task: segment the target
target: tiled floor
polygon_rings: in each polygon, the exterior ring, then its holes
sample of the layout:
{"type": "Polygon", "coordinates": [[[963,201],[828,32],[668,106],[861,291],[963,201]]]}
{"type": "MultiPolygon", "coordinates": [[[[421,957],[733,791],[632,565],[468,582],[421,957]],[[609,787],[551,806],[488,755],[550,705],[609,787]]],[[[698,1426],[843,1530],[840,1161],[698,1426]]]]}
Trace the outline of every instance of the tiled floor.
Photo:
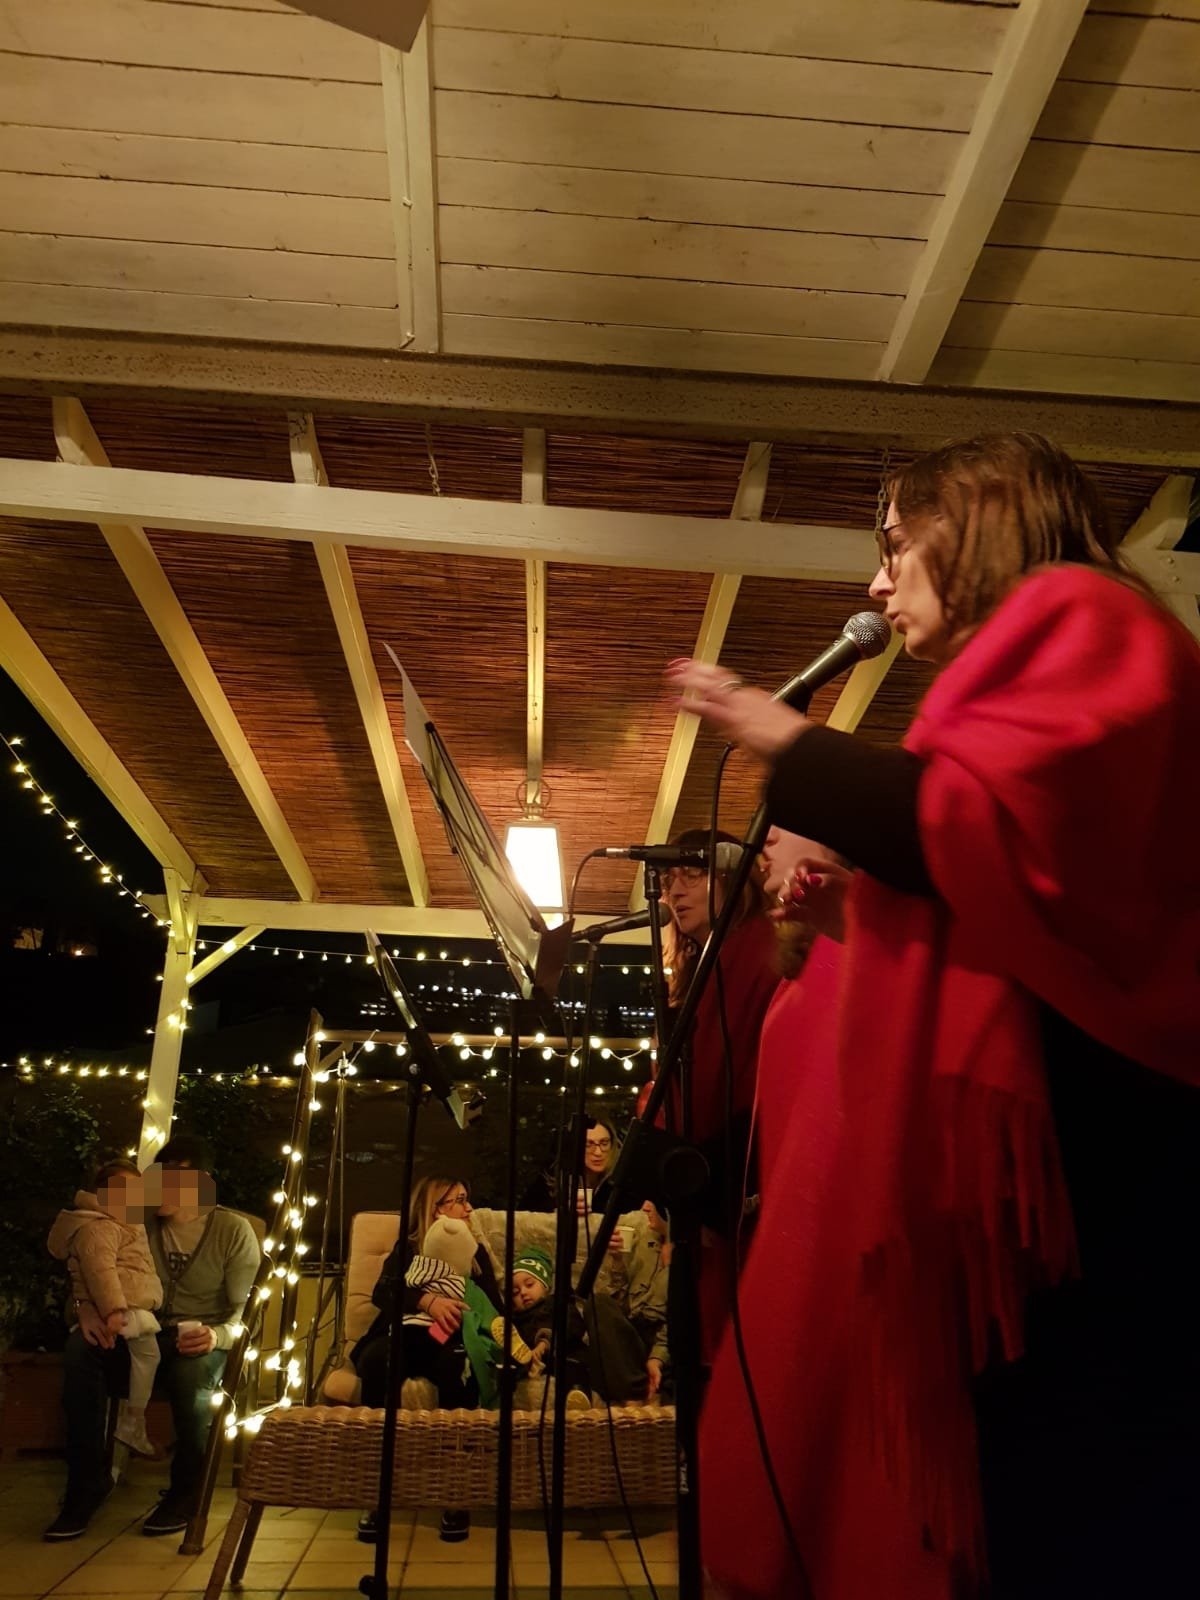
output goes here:
{"type": "MultiPolygon", "coordinates": [[[[40,1536],[57,1509],[63,1470],[60,1462],[20,1459],[0,1463],[0,1600],[40,1600],[47,1596],[109,1600],[197,1600],[204,1589],[234,1491],[218,1489],[203,1556],[181,1557],[176,1538],[145,1539],[138,1526],[165,1479],[162,1469],[140,1464],[114,1491],[81,1540],[47,1545],[40,1536]]],[[[371,1569],[373,1551],[355,1540],[356,1512],[268,1511],[264,1516],[240,1593],[243,1600],[353,1600],[360,1577],[371,1569]]],[[[393,1590],[409,1600],[443,1600],[449,1594],[473,1598],[492,1594],[494,1586],[494,1518],[476,1512],[470,1539],[463,1545],[444,1545],[437,1536],[438,1512],[399,1512],[394,1524],[390,1568],[393,1590]]],[[[649,1600],[650,1590],[624,1516],[618,1511],[568,1514],[564,1578],[571,1600],[649,1600]]],[[[511,1594],[518,1600],[535,1600],[546,1593],[547,1568],[540,1518],[523,1513],[513,1518],[511,1594]]],[[[674,1600],[676,1544],[670,1513],[642,1508],[634,1513],[651,1581],[663,1600],[674,1600]]]]}

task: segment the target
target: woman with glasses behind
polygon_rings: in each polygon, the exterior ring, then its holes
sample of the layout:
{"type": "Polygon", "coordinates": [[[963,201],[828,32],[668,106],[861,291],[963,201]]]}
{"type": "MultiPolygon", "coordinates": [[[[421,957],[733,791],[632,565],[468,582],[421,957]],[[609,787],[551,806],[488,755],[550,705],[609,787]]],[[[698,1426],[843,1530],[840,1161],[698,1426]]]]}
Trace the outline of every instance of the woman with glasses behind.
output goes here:
{"type": "MultiPolygon", "coordinates": [[[[700,1261],[701,1342],[704,1360],[711,1361],[723,1330],[736,1278],[737,1240],[745,1196],[757,1188],[749,1169],[749,1147],[760,1030],[779,977],[774,934],[760,880],[754,875],[747,882],[717,965],[706,986],[685,1053],[682,1089],[678,1079],[669,1098],[668,1127],[684,1132],[706,1153],[712,1175],[706,1206],[705,1244],[700,1261]]],[[[673,1012],[681,1005],[710,931],[707,871],[700,867],[678,866],[663,874],[663,897],[672,917],[664,932],[664,959],[668,970],[668,999],[673,1012]]],[[[691,850],[708,847],[708,831],[688,830],[671,842],[691,850]]],[[[716,873],[714,915],[723,909],[733,870],[716,873]]],[[[728,834],[717,835],[722,842],[735,843],[728,834]]]]}
{"type": "MultiPolygon", "coordinates": [[[[428,1379],[436,1385],[439,1408],[475,1408],[479,1402],[478,1389],[470,1373],[460,1332],[465,1304],[460,1298],[444,1293],[439,1281],[445,1270],[440,1263],[425,1263],[431,1270],[422,1274],[421,1244],[432,1222],[443,1216],[470,1223],[472,1209],[468,1184],[461,1179],[431,1176],[418,1179],[412,1189],[409,1254],[413,1269],[403,1292],[403,1372],[405,1379],[428,1379]]],[[[396,1274],[400,1269],[401,1243],[397,1241],[371,1294],[380,1314],[351,1352],[351,1361],[361,1378],[363,1405],[382,1408],[386,1400],[386,1370],[396,1274]]],[[[494,1306],[502,1305],[495,1265],[487,1245],[480,1239],[473,1268],[474,1281],[494,1306]]],[[[460,1542],[468,1537],[470,1521],[467,1511],[443,1511],[440,1537],[447,1542],[460,1542]]],[[[368,1512],[359,1521],[358,1536],[364,1542],[374,1542],[376,1534],[375,1512],[368,1512]]]]}

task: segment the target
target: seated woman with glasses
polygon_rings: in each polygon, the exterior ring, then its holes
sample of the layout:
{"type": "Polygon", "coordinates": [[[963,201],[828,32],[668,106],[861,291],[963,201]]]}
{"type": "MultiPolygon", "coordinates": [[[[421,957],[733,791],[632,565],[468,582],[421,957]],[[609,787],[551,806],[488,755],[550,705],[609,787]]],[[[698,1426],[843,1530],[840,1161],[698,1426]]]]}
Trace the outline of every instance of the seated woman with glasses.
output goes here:
{"type": "MultiPolygon", "coordinates": [[[[686,1097],[681,1099],[678,1081],[668,1100],[668,1125],[680,1132],[685,1112],[690,1116],[691,1139],[706,1152],[713,1175],[706,1219],[711,1226],[699,1268],[704,1359],[711,1359],[724,1326],[736,1276],[735,1231],[740,1222],[745,1194],[757,1188],[747,1172],[750,1124],[756,1089],[756,1067],[762,1022],[779,980],[775,935],[759,877],[753,874],[742,891],[741,901],[718,961],[720,984],[714,971],[700,1002],[686,1056],[686,1097]]],[[[673,1010],[681,1004],[710,931],[707,871],[700,867],[679,866],[663,874],[663,897],[672,917],[664,932],[664,959],[669,970],[668,997],[673,1010]]],[[[688,830],[671,842],[686,849],[706,848],[710,839],[706,830],[688,830]]],[[[716,873],[714,912],[720,914],[733,876],[732,870],[716,873]]],[[[728,834],[718,834],[720,841],[735,843],[728,834]]]]}
{"type": "MultiPolygon", "coordinates": [[[[462,1300],[439,1291],[440,1273],[429,1275],[430,1288],[411,1281],[422,1276],[419,1270],[411,1272],[403,1293],[403,1378],[425,1378],[436,1384],[439,1406],[444,1409],[473,1408],[479,1404],[478,1388],[470,1374],[460,1333],[465,1306],[462,1300]]],[[[401,1245],[398,1241],[383,1267],[371,1297],[380,1313],[350,1355],[361,1380],[363,1405],[381,1407],[385,1404],[387,1359],[395,1281],[400,1264],[401,1245]]],[[[469,1186],[462,1179],[432,1176],[418,1179],[412,1189],[409,1255],[419,1258],[421,1243],[434,1220],[447,1216],[469,1223],[472,1213],[469,1186]]],[[[503,1304],[497,1284],[497,1267],[486,1244],[480,1240],[473,1268],[474,1280],[493,1305],[503,1304]]],[[[444,1511],[440,1538],[457,1543],[469,1535],[469,1512],[444,1511]]],[[[359,1537],[366,1543],[375,1539],[375,1517],[372,1511],[359,1520],[359,1537]]]]}

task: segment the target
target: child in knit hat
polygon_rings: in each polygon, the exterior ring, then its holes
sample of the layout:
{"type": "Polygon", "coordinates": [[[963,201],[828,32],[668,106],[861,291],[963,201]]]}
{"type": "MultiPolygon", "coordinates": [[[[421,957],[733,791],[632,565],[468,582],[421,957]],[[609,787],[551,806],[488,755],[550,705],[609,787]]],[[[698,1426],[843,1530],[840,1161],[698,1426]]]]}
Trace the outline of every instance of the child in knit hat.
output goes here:
{"type": "Polygon", "coordinates": [[[162,1303],[163,1291],[152,1261],[144,1222],[145,1198],[142,1178],[134,1162],[120,1158],[99,1167],[93,1192],[82,1190],[76,1194],[74,1208],[61,1211],[49,1234],[48,1247],[52,1255],[67,1262],[75,1307],[89,1301],[104,1320],[109,1334],[125,1339],[130,1357],[129,1394],[120,1404],[115,1436],[139,1455],[155,1454],[146,1432],[145,1415],[159,1361],[157,1335],[161,1326],[153,1313],[162,1303]]]}
{"type": "Polygon", "coordinates": [[[529,1248],[520,1253],[514,1262],[510,1280],[510,1290],[514,1327],[531,1350],[536,1370],[544,1366],[550,1348],[553,1318],[553,1303],[552,1299],[553,1267],[549,1256],[539,1248],[529,1248]]]}

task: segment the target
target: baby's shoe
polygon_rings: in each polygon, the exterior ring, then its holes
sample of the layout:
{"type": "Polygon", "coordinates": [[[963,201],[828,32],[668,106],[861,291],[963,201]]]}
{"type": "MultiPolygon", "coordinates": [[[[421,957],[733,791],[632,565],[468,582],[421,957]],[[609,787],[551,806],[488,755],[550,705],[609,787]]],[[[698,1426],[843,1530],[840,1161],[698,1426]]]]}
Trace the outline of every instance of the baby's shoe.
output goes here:
{"type": "Polygon", "coordinates": [[[136,1454],[152,1458],[156,1456],[156,1450],[149,1438],[146,1427],[144,1410],[133,1407],[128,1401],[124,1400],[119,1403],[117,1420],[114,1431],[116,1439],[136,1454]]]}

